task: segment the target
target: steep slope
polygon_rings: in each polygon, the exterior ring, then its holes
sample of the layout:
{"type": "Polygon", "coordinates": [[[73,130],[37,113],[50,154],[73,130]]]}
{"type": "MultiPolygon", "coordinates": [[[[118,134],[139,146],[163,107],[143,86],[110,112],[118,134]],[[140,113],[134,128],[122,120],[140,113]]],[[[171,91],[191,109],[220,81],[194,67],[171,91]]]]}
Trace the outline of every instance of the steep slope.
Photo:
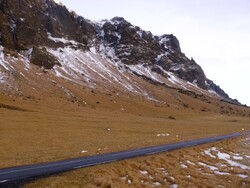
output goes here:
{"type": "Polygon", "coordinates": [[[165,74],[164,70],[171,72],[179,78],[189,82],[203,89],[215,91],[221,96],[227,99],[229,99],[228,95],[211,81],[212,80],[207,79],[201,67],[192,59],[188,59],[181,51],[178,39],[171,34],[171,35],[154,36],[151,32],[144,31],[138,27],[132,25],[123,18],[117,17],[110,20],[104,20],[99,26],[99,35],[101,39],[100,51],[102,52],[115,61],[120,61],[128,65],[142,65],[148,68],[150,72],[155,72],[168,79],[169,74],[165,74]]]}
{"type": "Polygon", "coordinates": [[[122,92],[128,92],[148,98],[152,100],[161,100],[147,85],[149,84],[162,85],[168,88],[173,88],[191,96],[201,95],[205,95],[213,98],[222,99],[235,103],[239,103],[233,100],[218,86],[206,77],[201,67],[192,59],[187,58],[181,51],[178,39],[172,35],[168,35],[156,36],[149,32],[144,31],[138,27],[134,26],[123,18],[117,17],[110,20],[104,20],[100,22],[92,22],[75,14],[74,12],[69,12],[66,7],[59,3],[49,0],[16,0],[12,1],[0,0],[0,78],[2,91],[8,92],[14,94],[20,94],[25,95],[25,88],[31,86],[34,91],[40,92],[44,89],[41,85],[55,84],[57,78],[61,78],[65,81],[89,88],[93,88],[108,92],[114,88],[122,92]],[[33,79],[42,75],[44,79],[33,79]]]}

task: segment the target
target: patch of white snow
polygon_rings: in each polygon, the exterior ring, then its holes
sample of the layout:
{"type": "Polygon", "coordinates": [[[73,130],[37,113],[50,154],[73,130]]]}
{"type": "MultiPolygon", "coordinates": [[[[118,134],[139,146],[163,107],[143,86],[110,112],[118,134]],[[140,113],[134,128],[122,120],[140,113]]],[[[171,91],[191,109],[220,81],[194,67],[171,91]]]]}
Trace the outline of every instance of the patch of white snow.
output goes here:
{"type": "Polygon", "coordinates": [[[164,134],[158,134],[155,136],[159,137],[163,137],[170,136],[170,134],[168,133],[164,134]]]}
{"type": "Polygon", "coordinates": [[[174,184],[169,187],[171,188],[178,188],[178,184],[174,184]]]}
{"type": "Polygon", "coordinates": [[[156,182],[152,184],[155,186],[161,186],[161,183],[160,182],[156,182]]]}
{"type": "Polygon", "coordinates": [[[182,163],[179,165],[183,168],[188,168],[188,166],[182,163]]]}
{"type": "Polygon", "coordinates": [[[237,176],[238,176],[245,179],[246,178],[248,178],[248,175],[242,174],[237,174],[237,176]]]}
{"type": "Polygon", "coordinates": [[[188,159],[187,162],[188,163],[192,165],[194,165],[196,164],[190,161],[188,159]]]}
{"type": "Polygon", "coordinates": [[[64,5],[58,0],[53,0],[56,4],[60,5],[64,5]]]}
{"type": "Polygon", "coordinates": [[[145,170],[141,171],[142,170],[138,171],[143,175],[147,175],[148,173],[149,172],[145,170]]]}
{"type": "Polygon", "coordinates": [[[208,167],[209,168],[213,171],[217,171],[218,169],[218,168],[204,163],[202,162],[198,162],[198,164],[200,164],[202,166],[208,167]]]}
{"type": "Polygon", "coordinates": [[[231,156],[229,154],[225,153],[224,153],[220,151],[214,147],[212,149],[217,152],[217,156],[218,158],[226,161],[229,165],[234,166],[242,168],[240,169],[249,170],[250,168],[250,167],[247,166],[238,162],[236,162],[232,160],[231,161],[231,156]]]}
{"type": "Polygon", "coordinates": [[[211,151],[212,151],[211,147],[210,149],[204,151],[204,153],[212,158],[216,158],[216,156],[212,155],[211,151]]]}
{"type": "Polygon", "coordinates": [[[69,40],[64,38],[59,38],[53,37],[52,38],[51,33],[47,33],[48,37],[48,39],[49,39],[57,43],[60,42],[64,44],[69,44],[78,45],[79,43],[73,40],[69,40]]]}
{"type": "Polygon", "coordinates": [[[233,159],[238,160],[243,160],[243,157],[241,156],[233,156],[233,159]]]}

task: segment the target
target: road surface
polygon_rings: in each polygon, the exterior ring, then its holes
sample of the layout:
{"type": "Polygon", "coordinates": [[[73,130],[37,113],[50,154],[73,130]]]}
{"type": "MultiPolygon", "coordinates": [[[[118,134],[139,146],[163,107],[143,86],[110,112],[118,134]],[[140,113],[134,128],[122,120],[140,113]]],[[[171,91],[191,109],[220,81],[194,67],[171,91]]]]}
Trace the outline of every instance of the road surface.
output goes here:
{"type": "MultiPolygon", "coordinates": [[[[149,147],[138,149],[124,151],[97,155],[91,156],[60,161],[29,165],[17,167],[8,168],[4,169],[0,169],[0,187],[6,185],[10,184],[12,182],[16,182],[27,179],[55,174],[81,168],[92,166],[100,164],[109,163],[114,161],[118,161],[135,157],[145,156],[163,152],[194,146],[212,142],[238,137],[244,134],[241,133],[234,133],[234,134],[219,136],[188,141],[184,141],[176,143],[169,144],[149,147]]],[[[246,134],[250,134],[250,131],[243,133],[246,134]]]]}

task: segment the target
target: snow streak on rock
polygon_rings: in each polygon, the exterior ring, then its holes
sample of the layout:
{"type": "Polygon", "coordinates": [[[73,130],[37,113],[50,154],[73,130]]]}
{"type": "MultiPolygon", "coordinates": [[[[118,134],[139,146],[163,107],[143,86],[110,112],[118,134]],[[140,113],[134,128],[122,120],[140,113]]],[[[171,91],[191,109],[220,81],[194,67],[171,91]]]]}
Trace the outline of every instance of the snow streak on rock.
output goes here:
{"type": "Polygon", "coordinates": [[[132,74],[126,71],[124,67],[120,66],[117,64],[113,64],[110,60],[106,58],[106,59],[97,54],[95,54],[95,50],[93,49],[90,51],[85,52],[81,50],[75,50],[69,47],[53,49],[46,49],[58,59],[62,66],[55,66],[53,70],[56,76],[66,79],[78,84],[93,88],[99,87],[103,87],[103,89],[107,89],[111,87],[116,87],[128,92],[132,92],[136,94],[141,94],[147,96],[147,92],[142,87],[135,83],[133,81],[131,77],[132,74]]]}
{"type": "Polygon", "coordinates": [[[6,61],[4,55],[4,49],[1,45],[0,48],[0,65],[6,70],[11,70],[12,68],[12,66],[7,62],[6,61]]]}

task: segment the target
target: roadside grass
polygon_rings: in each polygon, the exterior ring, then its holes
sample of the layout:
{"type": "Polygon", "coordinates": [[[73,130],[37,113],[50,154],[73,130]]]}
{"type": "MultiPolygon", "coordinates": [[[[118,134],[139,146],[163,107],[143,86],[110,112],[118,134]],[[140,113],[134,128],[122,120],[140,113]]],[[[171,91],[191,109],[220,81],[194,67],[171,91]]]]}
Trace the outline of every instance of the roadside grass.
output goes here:
{"type": "MultiPolygon", "coordinates": [[[[99,166],[76,170],[48,178],[35,181],[24,186],[25,188],[36,187],[51,187],[55,188],[64,187],[100,187],[104,188],[111,187],[170,187],[174,185],[178,185],[178,187],[220,187],[220,186],[232,188],[239,187],[247,188],[250,184],[250,174],[249,170],[245,170],[235,166],[231,166],[223,160],[218,158],[219,157],[211,158],[203,152],[213,147],[219,148],[221,152],[227,153],[231,155],[235,154],[243,156],[250,156],[250,149],[249,140],[246,142],[243,137],[214,143],[207,144],[200,146],[178,150],[166,153],[126,160],[109,164],[99,165],[99,166]],[[206,164],[216,167],[220,172],[229,173],[219,175],[214,173],[209,167],[200,164],[206,164]],[[243,175],[248,178],[243,178],[238,175],[243,175]]],[[[239,162],[250,167],[250,162],[248,158],[244,157],[239,162]]]]}

